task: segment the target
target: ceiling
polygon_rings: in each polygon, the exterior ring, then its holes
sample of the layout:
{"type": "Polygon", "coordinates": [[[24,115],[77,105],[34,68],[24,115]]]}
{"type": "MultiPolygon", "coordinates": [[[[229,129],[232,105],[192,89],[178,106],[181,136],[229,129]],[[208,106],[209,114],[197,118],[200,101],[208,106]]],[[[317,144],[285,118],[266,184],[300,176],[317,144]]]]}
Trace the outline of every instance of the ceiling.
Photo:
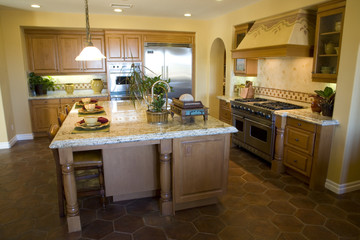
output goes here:
{"type": "MultiPolygon", "coordinates": [[[[220,16],[245,6],[261,0],[88,0],[89,10],[89,14],[93,13],[102,14],[113,14],[129,16],[171,17],[178,18],[184,18],[184,13],[191,13],[193,19],[209,19],[220,16]],[[123,9],[123,12],[119,13],[115,13],[113,10],[112,3],[119,4],[132,4],[134,7],[127,9],[123,9]]],[[[0,0],[0,5],[8,7],[21,9],[31,11],[58,12],[77,13],[84,13],[84,0],[0,0]],[[31,4],[37,4],[41,6],[41,8],[35,9],[30,7],[31,4]]]]}

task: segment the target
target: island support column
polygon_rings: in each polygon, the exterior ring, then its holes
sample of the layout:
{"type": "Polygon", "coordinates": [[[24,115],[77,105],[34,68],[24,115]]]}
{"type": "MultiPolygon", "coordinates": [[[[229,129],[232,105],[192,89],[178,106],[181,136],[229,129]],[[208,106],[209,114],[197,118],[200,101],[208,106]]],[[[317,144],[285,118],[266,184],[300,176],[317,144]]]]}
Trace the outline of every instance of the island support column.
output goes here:
{"type": "Polygon", "coordinates": [[[281,173],[285,172],[285,168],[283,164],[284,143],[284,135],[285,131],[286,119],[288,117],[284,116],[276,115],[275,124],[276,131],[275,138],[275,145],[274,158],[271,163],[271,169],[272,171],[277,173],[281,173]]]}
{"type": "Polygon", "coordinates": [[[160,182],[161,192],[160,207],[161,215],[163,216],[172,215],[173,213],[172,191],[171,190],[171,165],[172,143],[172,139],[164,139],[166,140],[161,140],[159,147],[160,159],[160,182]]]}
{"type": "Polygon", "coordinates": [[[62,167],[64,190],[66,201],[66,212],[68,227],[68,232],[72,232],[81,231],[81,227],[79,211],[79,207],[77,201],[77,192],[74,172],[73,159],[73,153],[71,148],[64,148],[59,150],[59,155],[60,163],[62,167]]]}

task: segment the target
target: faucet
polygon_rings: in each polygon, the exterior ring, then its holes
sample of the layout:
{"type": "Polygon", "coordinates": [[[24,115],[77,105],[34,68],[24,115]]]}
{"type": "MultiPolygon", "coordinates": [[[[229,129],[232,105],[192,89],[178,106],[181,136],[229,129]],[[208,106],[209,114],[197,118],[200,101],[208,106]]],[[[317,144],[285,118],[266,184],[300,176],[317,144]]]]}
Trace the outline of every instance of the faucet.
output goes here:
{"type": "Polygon", "coordinates": [[[151,101],[153,101],[154,97],[154,86],[159,83],[163,83],[165,84],[167,89],[165,89],[162,85],[161,88],[163,88],[165,90],[166,98],[166,108],[167,110],[168,102],[168,95],[167,93],[171,91],[169,84],[165,81],[161,80],[156,81],[152,86],[151,89],[151,101]]]}

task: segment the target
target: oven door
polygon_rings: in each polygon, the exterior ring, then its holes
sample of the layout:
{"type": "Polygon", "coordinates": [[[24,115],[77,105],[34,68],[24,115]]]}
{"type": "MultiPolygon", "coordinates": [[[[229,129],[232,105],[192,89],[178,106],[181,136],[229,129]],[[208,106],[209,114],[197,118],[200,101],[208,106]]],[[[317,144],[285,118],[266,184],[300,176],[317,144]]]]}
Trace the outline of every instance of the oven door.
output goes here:
{"type": "Polygon", "coordinates": [[[109,75],[110,79],[109,83],[110,93],[119,92],[123,92],[128,91],[129,85],[129,79],[130,75],[129,74],[119,73],[110,73],[109,75]]]}
{"type": "Polygon", "coordinates": [[[238,131],[237,133],[233,133],[232,137],[239,141],[244,142],[245,130],[245,121],[244,117],[234,114],[233,115],[233,125],[238,131]]]}
{"type": "Polygon", "coordinates": [[[245,139],[245,143],[268,155],[272,156],[273,151],[272,148],[273,144],[273,140],[272,135],[273,137],[274,132],[273,128],[271,126],[259,123],[247,118],[246,119],[245,139]]]}

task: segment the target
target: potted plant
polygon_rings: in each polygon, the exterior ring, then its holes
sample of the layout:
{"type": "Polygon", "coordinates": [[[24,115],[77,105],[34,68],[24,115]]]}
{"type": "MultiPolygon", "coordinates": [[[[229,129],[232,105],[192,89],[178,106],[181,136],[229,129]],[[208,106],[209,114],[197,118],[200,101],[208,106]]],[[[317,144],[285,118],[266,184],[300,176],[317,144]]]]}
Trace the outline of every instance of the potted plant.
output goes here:
{"type": "Polygon", "coordinates": [[[323,90],[315,90],[315,92],[319,98],[320,105],[322,114],[323,116],[327,116],[332,117],[333,111],[334,102],[335,98],[335,91],[330,87],[325,87],[325,89],[323,90]]]}
{"type": "Polygon", "coordinates": [[[151,77],[146,76],[140,69],[134,67],[133,64],[132,69],[131,76],[129,80],[129,92],[130,98],[134,104],[136,100],[143,102],[148,106],[147,114],[147,118],[149,123],[166,123],[169,112],[164,105],[166,103],[167,106],[167,93],[169,89],[172,90],[172,87],[169,87],[170,79],[164,80],[161,79],[161,75],[157,76],[151,77]]]}
{"type": "Polygon", "coordinates": [[[54,91],[56,87],[55,86],[55,81],[50,76],[44,77],[35,75],[34,72],[30,72],[29,75],[29,84],[30,90],[35,91],[35,94],[38,95],[42,95],[47,94],[47,90],[51,90],[54,91]]]}

